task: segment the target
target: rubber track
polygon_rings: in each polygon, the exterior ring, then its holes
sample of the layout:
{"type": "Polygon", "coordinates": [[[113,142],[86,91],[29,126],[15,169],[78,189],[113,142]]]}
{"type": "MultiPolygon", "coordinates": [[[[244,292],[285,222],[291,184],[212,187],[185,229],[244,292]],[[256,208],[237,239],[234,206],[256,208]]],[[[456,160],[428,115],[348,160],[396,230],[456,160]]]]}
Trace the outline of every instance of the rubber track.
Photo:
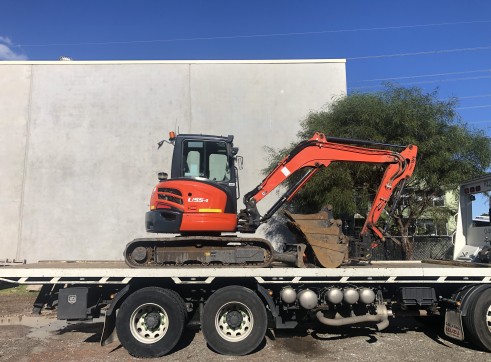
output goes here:
{"type": "Polygon", "coordinates": [[[267,240],[258,238],[241,238],[233,236],[223,236],[219,237],[205,236],[178,236],[167,238],[143,238],[135,239],[127,244],[124,253],[124,257],[126,264],[132,268],[187,267],[228,267],[232,266],[237,267],[268,267],[271,263],[273,259],[273,248],[267,240]],[[179,251],[194,247],[198,250],[203,247],[211,247],[215,250],[226,249],[226,250],[244,247],[253,247],[266,251],[265,255],[265,259],[263,263],[250,262],[250,263],[231,264],[219,263],[208,264],[202,263],[171,263],[165,264],[157,263],[154,256],[157,252],[161,252],[166,250],[179,251]],[[131,254],[134,249],[141,246],[147,249],[147,259],[144,263],[139,263],[133,259],[131,254]],[[241,245],[226,245],[229,243],[237,243],[241,245]]]}

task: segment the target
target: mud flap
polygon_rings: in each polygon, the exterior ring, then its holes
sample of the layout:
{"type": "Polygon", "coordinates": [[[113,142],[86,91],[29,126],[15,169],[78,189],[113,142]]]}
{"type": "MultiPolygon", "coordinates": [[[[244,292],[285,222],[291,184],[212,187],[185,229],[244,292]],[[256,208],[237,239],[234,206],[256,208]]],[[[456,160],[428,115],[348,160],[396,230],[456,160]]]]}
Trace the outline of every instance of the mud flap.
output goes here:
{"type": "Polygon", "coordinates": [[[447,336],[454,339],[462,341],[464,340],[464,332],[462,322],[462,317],[460,311],[452,309],[447,309],[445,316],[445,327],[444,331],[447,336]]]}
{"type": "Polygon", "coordinates": [[[130,285],[128,284],[122,289],[117,293],[111,304],[105,314],[104,325],[102,333],[100,343],[102,347],[113,342],[117,339],[117,334],[115,330],[117,310],[120,304],[130,289],[130,285]]]}
{"type": "Polygon", "coordinates": [[[117,339],[117,335],[115,329],[116,317],[116,313],[113,313],[109,315],[105,315],[103,331],[100,342],[101,346],[104,346],[112,343],[117,339]]]}
{"type": "Polygon", "coordinates": [[[303,238],[306,243],[311,246],[313,252],[316,260],[323,268],[335,268],[340,266],[344,261],[348,259],[348,238],[343,234],[341,228],[343,223],[339,220],[334,220],[332,213],[332,208],[327,207],[327,209],[315,214],[293,214],[286,212],[284,213],[289,220],[288,226],[294,233],[303,238]]]}

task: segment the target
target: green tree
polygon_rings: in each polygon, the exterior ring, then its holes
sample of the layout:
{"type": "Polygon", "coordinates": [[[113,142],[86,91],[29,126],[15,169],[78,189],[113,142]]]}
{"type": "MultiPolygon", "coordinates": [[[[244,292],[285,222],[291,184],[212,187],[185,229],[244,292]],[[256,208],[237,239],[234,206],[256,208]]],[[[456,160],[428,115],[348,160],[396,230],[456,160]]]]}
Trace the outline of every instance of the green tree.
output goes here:
{"type": "MultiPolygon", "coordinates": [[[[461,120],[455,109],[458,99],[440,100],[437,91],[425,94],[420,88],[408,88],[387,84],[382,91],[374,93],[357,93],[335,100],[328,110],[310,114],[301,124],[301,130],[297,136],[302,140],[310,138],[316,130],[329,136],[360,139],[401,145],[416,144],[419,150],[415,173],[406,185],[402,201],[396,205],[391,227],[393,233],[402,236],[401,241],[406,259],[412,258],[412,249],[411,227],[420,216],[431,214],[437,219],[446,220],[450,213],[449,209],[433,206],[435,199],[449,190],[456,190],[458,185],[464,180],[484,173],[491,163],[491,142],[482,131],[473,130],[461,120]]],[[[291,208],[298,212],[316,212],[325,204],[333,204],[336,215],[345,217],[356,212],[366,216],[369,204],[379,184],[385,167],[351,163],[336,163],[318,173],[292,201],[291,208]]],[[[291,148],[278,151],[270,150],[272,157],[271,168],[275,165],[280,157],[287,153],[291,148]]],[[[391,209],[392,204],[388,203],[387,211],[391,209]]]]}

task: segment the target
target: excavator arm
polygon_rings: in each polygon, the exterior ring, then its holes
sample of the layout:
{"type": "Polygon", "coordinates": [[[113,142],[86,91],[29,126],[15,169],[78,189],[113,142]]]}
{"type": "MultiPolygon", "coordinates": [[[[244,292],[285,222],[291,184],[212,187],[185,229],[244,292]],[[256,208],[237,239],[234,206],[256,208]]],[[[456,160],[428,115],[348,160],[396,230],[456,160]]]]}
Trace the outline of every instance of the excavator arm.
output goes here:
{"type": "Polygon", "coordinates": [[[246,207],[239,215],[239,228],[244,232],[252,232],[262,223],[268,220],[285,202],[290,201],[299,190],[323,167],[327,167],[333,162],[351,162],[381,164],[387,164],[385,172],[361,232],[362,237],[370,231],[379,239],[384,240],[383,234],[376,224],[395,189],[397,185],[411,176],[414,170],[418,148],[414,145],[402,146],[396,146],[365,141],[336,138],[327,138],[323,133],[315,133],[313,137],[300,143],[282,160],[278,164],[255,189],[244,195],[244,203],[246,207]],[[262,218],[255,205],[259,202],[293,174],[300,169],[307,169],[302,178],[284,194],[262,218]],[[378,146],[387,146],[404,148],[401,152],[372,148],[360,147],[365,145],[378,146]]]}

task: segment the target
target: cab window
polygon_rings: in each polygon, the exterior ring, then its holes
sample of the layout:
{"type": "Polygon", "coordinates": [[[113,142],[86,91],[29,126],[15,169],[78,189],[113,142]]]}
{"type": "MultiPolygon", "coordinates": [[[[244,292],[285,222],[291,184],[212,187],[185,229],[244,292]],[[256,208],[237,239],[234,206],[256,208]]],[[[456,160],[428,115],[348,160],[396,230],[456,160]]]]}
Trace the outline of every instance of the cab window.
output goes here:
{"type": "Polygon", "coordinates": [[[225,142],[207,141],[198,141],[189,140],[184,141],[183,154],[183,172],[185,177],[203,177],[215,181],[230,181],[230,171],[227,150],[227,146],[225,142]]]}

